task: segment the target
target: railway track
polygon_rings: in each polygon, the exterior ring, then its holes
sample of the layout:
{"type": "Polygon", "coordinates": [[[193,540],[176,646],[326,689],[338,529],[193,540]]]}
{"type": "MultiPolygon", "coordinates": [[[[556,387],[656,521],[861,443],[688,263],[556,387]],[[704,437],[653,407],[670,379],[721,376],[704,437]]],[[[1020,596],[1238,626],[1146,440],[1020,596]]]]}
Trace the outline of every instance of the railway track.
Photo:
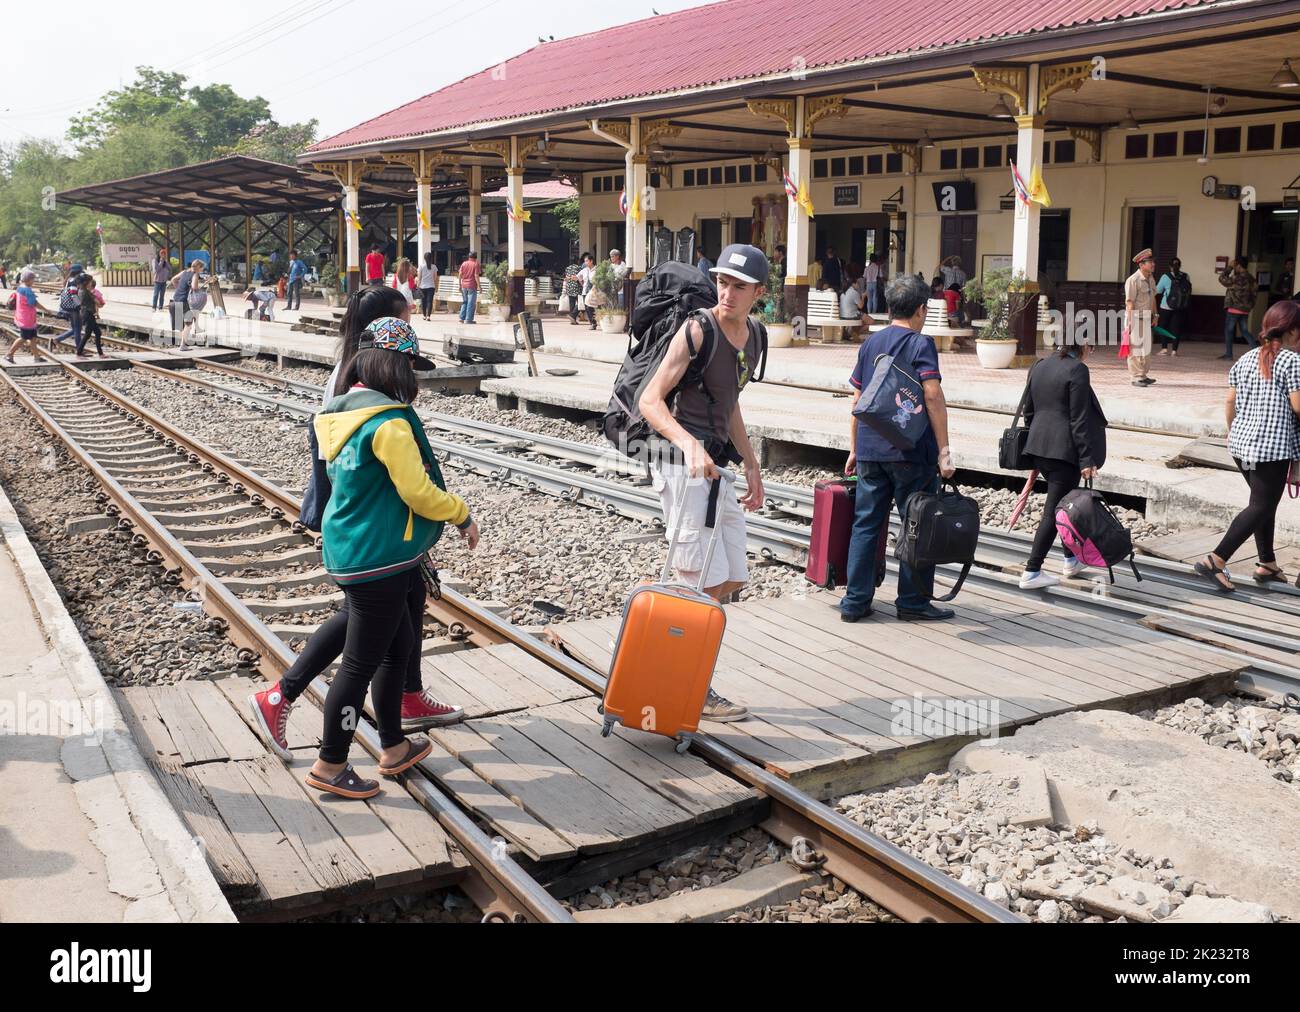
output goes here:
{"type": "MultiPolygon", "coordinates": [[[[164,567],[167,581],[187,588],[241,650],[243,660],[274,680],[294,661],[293,652],[268,617],[333,607],[333,594],[323,594],[316,539],[293,521],[300,503],[260,475],[194,439],[67,362],[58,362],[61,372],[2,378],[21,405],[64,445],[101,486],[105,511],[127,529],[149,561],[164,567]],[[308,591],[299,597],[264,596],[294,589],[308,591]]],[[[784,782],[705,734],[692,743],[697,755],[763,794],[770,802],[763,829],[799,853],[808,867],[821,867],[904,920],[1014,922],[1020,919],[784,782]]],[[[406,788],[464,850],[478,884],[469,892],[491,916],[557,922],[573,920],[566,910],[510,856],[503,856],[476,822],[441,791],[431,773],[424,768],[403,777],[406,788]]],[[[603,692],[604,676],[582,661],[529,634],[449,589],[433,617],[469,647],[509,641],[594,693],[603,692]]],[[[381,750],[375,728],[363,722],[356,739],[373,757],[381,750]]],[[[307,693],[319,706],[329,686],[317,677],[307,693]]]]}
{"type": "MultiPolygon", "coordinates": [[[[1037,593],[1069,605],[1147,624],[1189,626],[1203,633],[1204,647],[1241,657],[1244,643],[1260,648],[1249,655],[1251,668],[1243,678],[1242,687],[1281,696],[1300,692],[1300,676],[1286,656],[1300,653],[1300,590],[1291,585],[1238,582],[1239,591],[1229,601],[1207,590],[1185,564],[1146,556],[1140,559],[1141,584],[1124,568],[1116,568],[1113,586],[1096,573],[1037,593]]],[[[497,480],[656,526],[661,524],[659,498],[650,488],[645,466],[621,457],[614,450],[441,413],[421,412],[427,424],[443,434],[430,436],[431,444],[447,464],[497,480]]],[[[136,362],[135,367],[171,381],[195,386],[301,420],[315,413],[323,387],[223,364],[204,362],[195,371],[222,377],[220,381],[136,362]]],[[[767,510],[748,516],[749,548],[761,558],[797,566],[806,565],[813,503],[813,492],[804,486],[766,484],[767,510]]],[[[1015,584],[1018,568],[1029,554],[1031,535],[985,528],[970,579],[1006,587],[1015,584]]]]}

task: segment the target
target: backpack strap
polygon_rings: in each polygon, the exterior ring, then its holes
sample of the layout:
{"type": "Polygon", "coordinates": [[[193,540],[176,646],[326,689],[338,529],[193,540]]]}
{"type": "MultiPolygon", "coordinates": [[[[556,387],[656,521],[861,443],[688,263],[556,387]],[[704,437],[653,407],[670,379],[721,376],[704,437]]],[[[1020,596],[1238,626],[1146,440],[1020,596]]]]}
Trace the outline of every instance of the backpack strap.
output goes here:
{"type": "Polygon", "coordinates": [[[1135,563],[1134,553],[1130,552],[1128,559],[1129,564],[1135,578],[1139,582],[1141,582],[1142,578],[1138,569],[1135,563]]]}
{"type": "Polygon", "coordinates": [[[964,564],[957,581],[949,593],[942,597],[931,599],[940,602],[948,602],[954,600],[960,591],[963,584],[972,566],[973,562],[968,562],[964,564]]]}

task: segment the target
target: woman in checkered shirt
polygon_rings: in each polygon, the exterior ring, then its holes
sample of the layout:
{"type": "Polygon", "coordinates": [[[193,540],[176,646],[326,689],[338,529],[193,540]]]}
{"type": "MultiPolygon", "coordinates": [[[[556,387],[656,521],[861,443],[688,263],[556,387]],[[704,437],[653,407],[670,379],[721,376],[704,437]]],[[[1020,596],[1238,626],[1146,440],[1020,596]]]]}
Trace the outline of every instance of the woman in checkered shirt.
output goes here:
{"type": "Polygon", "coordinates": [[[1258,347],[1244,354],[1230,369],[1226,415],[1229,428],[1228,448],[1250,487],[1249,503],[1233,521],[1215,551],[1193,566],[1196,574],[1210,581],[1221,593],[1236,590],[1225,570],[1226,563],[1248,538],[1253,534],[1259,559],[1253,577],[1257,583],[1286,582],[1274,555],[1274,522],[1293,458],[1300,458],[1300,430],[1296,419],[1300,412],[1300,356],[1293,349],[1300,338],[1300,303],[1289,301],[1276,304],[1265,314],[1258,347]]]}

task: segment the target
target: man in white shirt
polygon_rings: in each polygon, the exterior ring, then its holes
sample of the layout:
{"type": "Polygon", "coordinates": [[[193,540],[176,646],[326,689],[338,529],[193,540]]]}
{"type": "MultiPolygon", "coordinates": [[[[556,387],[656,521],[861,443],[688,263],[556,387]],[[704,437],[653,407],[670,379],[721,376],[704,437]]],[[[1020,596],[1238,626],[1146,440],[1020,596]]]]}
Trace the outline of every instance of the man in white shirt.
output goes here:
{"type": "Polygon", "coordinates": [[[867,313],[879,313],[879,282],[881,273],[880,254],[872,253],[864,270],[863,278],[866,288],[867,313]]]}
{"type": "MultiPolygon", "coordinates": [[[[865,283],[864,279],[859,279],[849,286],[840,297],[840,318],[846,320],[853,320],[861,324],[866,322],[864,306],[864,293],[865,283]]],[[[845,328],[843,336],[847,338],[856,336],[856,329],[845,328]]]]}
{"type": "Polygon", "coordinates": [[[618,307],[623,309],[624,301],[623,283],[630,269],[630,265],[622,261],[621,250],[615,248],[610,250],[609,259],[614,272],[615,280],[618,287],[618,307]]]}

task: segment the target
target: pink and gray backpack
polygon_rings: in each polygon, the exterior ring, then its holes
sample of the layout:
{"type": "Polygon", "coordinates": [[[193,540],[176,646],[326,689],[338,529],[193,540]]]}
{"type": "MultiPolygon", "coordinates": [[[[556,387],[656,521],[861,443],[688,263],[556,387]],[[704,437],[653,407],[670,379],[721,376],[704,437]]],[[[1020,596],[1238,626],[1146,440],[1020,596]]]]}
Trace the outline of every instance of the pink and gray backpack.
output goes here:
{"type": "Polygon", "coordinates": [[[1088,482],[1088,487],[1075,489],[1062,497],[1058,504],[1055,516],[1057,531],[1064,546],[1081,562],[1088,566],[1107,569],[1111,584],[1115,582],[1112,567],[1127,558],[1134,575],[1139,582],[1142,578],[1134,562],[1134,552],[1130,533],[1120,522],[1100,493],[1093,490],[1088,482]]]}

